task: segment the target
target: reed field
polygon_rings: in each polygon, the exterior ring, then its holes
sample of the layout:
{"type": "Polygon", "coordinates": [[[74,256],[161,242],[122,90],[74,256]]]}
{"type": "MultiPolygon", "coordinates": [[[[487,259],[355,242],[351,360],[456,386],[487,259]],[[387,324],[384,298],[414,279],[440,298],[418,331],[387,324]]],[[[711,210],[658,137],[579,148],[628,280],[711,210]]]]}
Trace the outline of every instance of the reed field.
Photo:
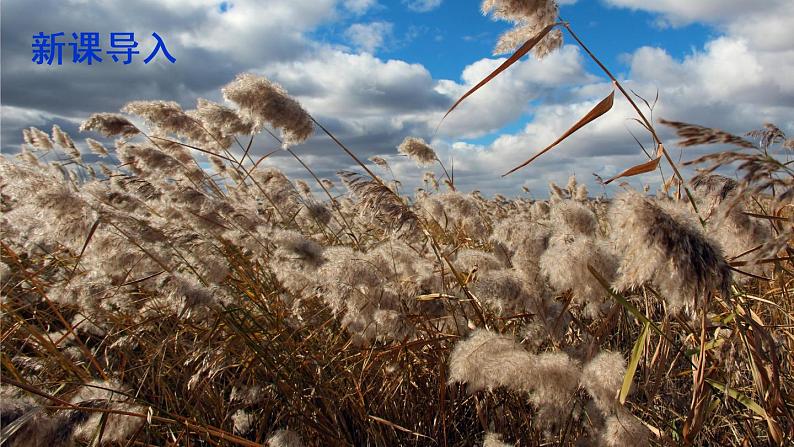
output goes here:
{"type": "MultiPolygon", "coordinates": [[[[794,440],[794,358],[794,281],[792,140],[773,124],[747,123],[747,134],[737,135],[688,123],[650,119],[647,102],[627,91],[559,16],[555,1],[485,0],[483,11],[517,24],[498,41],[497,50],[511,54],[504,64],[463,96],[447,113],[527,53],[540,58],[561,46],[564,33],[603,69],[616,89],[584,117],[570,116],[571,129],[538,154],[548,158],[565,149],[565,138],[609,111],[615,101],[629,101],[655,149],[607,183],[646,173],[658,183],[642,191],[623,186],[611,197],[594,197],[573,177],[549,185],[549,200],[484,195],[457,189],[453,171],[423,139],[407,136],[397,150],[425,172],[422,189],[406,191],[384,158],[361,159],[277,84],[255,74],[241,74],[222,88],[225,105],[198,98],[194,110],[169,101],[134,101],[117,113],[95,113],[82,124],[80,140],[59,129],[26,128],[20,154],[0,156],[0,293],[2,297],[1,444],[12,446],[523,446],[790,445],[794,440]],[[301,144],[315,133],[332,139],[359,168],[321,179],[301,157],[301,144]],[[262,162],[275,154],[255,150],[273,146],[306,169],[304,179],[292,179],[262,162]],[[712,146],[708,155],[678,164],[668,155],[668,146],[712,146]],[[673,129],[680,139],[662,142],[661,129],[673,129]],[[104,162],[83,161],[89,150],[104,162]]],[[[531,173],[533,157],[508,175],[531,173]]]]}

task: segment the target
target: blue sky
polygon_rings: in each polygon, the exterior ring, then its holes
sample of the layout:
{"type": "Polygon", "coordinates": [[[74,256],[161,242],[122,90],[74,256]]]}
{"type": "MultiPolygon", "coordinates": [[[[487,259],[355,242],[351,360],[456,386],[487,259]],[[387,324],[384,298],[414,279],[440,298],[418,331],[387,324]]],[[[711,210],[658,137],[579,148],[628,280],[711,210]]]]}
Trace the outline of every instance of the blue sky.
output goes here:
{"type": "MultiPolygon", "coordinates": [[[[323,26],[312,34],[318,39],[341,44],[349,43],[343,34],[351,24],[365,22],[388,22],[393,24],[393,40],[375,51],[378,56],[421,63],[436,76],[455,79],[466,65],[489,55],[499,35],[510,28],[510,24],[491,20],[480,13],[479,1],[465,0],[444,2],[430,12],[418,13],[409,9],[399,0],[389,0],[360,15],[349,14],[339,22],[323,26]]],[[[561,6],[561,17],[572,24],[587,44],[617,72],[625,71],[627,66],[624,55],[641,46],[657,46],[665,48],[673,57],[681,58],[701,46],[720,31],[699,23],[692,23],[676,28],[657,24],[658,14],[615,7],[593,0],[589,0],[561,6]]],[[[594,70],[595,64],[588,64],[588,68],[594,70]]]]}
{"type": "MultiPolygon", "coordinates": [[[[242,72],[255,72],[281,84],[311,113],[363,158],[378,155],[387,159],[407,190],[419,185],[423,170],[397,154],[396,147],[407,135],[426,138],[445,161],[454,159],[460,189],[514,195],[526,187],[543,197],[548,181],[564,183],[572,173],[598,192],[592,173],[606,178],[645,159],[629,132],[649,144],[649,137],[630,119],[635,115],[619,96],[613,110],[522,171],[504,179],[500,175],[554,140],[611,90],[611,85],[567,35],[563,48],[541,60],[527,56],[467,100],[445,122],[437,134],[432,131],[453,101],[503,61],[490,53],[500,34],[511,26],[481,15],[479,0],[195,0],[5,0],[0,7],[2,58],[2,114],[0,150],[6,153],[18,152],[23,127],[35,126],[48,130],[56,123],[76,138],[97,137],[77,134],[78,125],[92,112],[117,112],[126,102],[139,99],[174,100],[189,110],[199,96],[221,101],[220,88],[242,72]],[[31,36],[40,31],[133,31],[145,37],[155,31],[163,37],[178,63],[77,66],[46,67],[30,63],[31,36]]],[[[649,98],[660,92],[654,117],[693,122],[741,133],[773,121],[788,133],[794,133],[794,3],[789,0],[655,0],[565,0],[560,14],[628,87],[649,98]]],[[[324,177],[334,177],[337,170],[354,168],[351,161],[320,134],[295,149],[324,177]]],[[[294,178],[306,177],[304,170],[288,157],[276,156],[268,160],[294,178]]],[[[660,179],[656,174],[630,179],[631,186],[657,185],[660,179]]],[[[668,146],[683,159],[695,158],[709,148],[679,152],[670,140],[668,146]]],[[[272,150],[273,141],[258,138],[254,153],[272,150]]],[[[665,129],[660,129],[666,141],[673,138],[665,129]]]]}

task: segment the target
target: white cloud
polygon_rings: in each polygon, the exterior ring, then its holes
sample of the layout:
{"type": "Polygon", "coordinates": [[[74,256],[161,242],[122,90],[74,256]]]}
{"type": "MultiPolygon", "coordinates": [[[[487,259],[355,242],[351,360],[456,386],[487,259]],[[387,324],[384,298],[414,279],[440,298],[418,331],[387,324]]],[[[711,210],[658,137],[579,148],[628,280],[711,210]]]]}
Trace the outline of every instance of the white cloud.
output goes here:
{"type": "Polygon", "coordinates": [[[438,116],[439,111],[451,100],[433,90],[435,82],[427,69],[419,64],[411,64],[398,60],[383,60],[367,53],[353,54],[337,50],[328,50],[317,54],[314,58],[293,62],[274,64],[265,70],[266,74],[284,85],[291,93],[296,95],[309,112],[316,115],[341,119],[354,136],[361,137],[368,133],[399,132],[416,125],[425,123],[429,115],[438,116]]]}
{"type": "MultiPolygon", "coordinates": [[[[775,123],[789,134],[794,134],[794,77],[794,50],[790,43],[794,33],[794,2],[705,1],[662,0],[658,2],[642,2],[631,0],[610,0],[611,4],[658,12],[671,24],[681,25],[694,21],[712,24],[724,33],[681,59],[674,58],[662,48],[650,47],[637,48],[629,57],[630,69],[623,84],[651,100],[659,91],[659,102],[652,116],[691,122],[721,128],[740,134],[769,122],[775,123]]],[[[505,78],[500,85],[494,81],[468,100],[449,120],[461,119],[448,134],[460,137],[466,128],[507,122],[522,112],[519,106],[539,97],[539,106],[526,108],[534,117],[521,131],[503,135],[487,145],[474,145],[458,140],[435,140],[444,158],[454,154],[457,178],[463,189],[477,188],[486,192],[505,191],[517,193],[521,184],[544,196],[547,181],[563,182],[573,172],[595,190],[592,173],[608,177],[647,159],[629,134],[629,129],[650,148],[650,138],[632,119],[635,115],[625,100],[618,95],[614,109],[595,122],[588,125],[524,169],[502,179],[500,175],[528,158],[552,142],[612,89],[606,82],[583,79],[566,97],[547,96],[552,84],[539,84],[535,90],[516,88],[522,81],[534,87],[533,75],[543,77],[542,64],[521,61],[499,76],[505,78]],[[479,104],[477,96],[483,94],[479,104]]],[[[466,68],[463,77],[467,85],[482,78],[493,65],[481,61],[466,68]]],[[[647,181],[657,185],[660,179],[657,172],[628,180],[636,187],[647,181]]],[[[673,154],[679,152],[673,143],[675,138],[665,127],[658,127],[673,154]]],[[[713,149],[706,147],[678,153],[686,161],[713,149]]],[[[455,82],[447,93],[452,96],[466,89],[455,82]]],[[[575,68],[577,64],[557,60],[554,65],[575,68]]]]}
{"type": "Polygon", "coordinates": [[[390,39],[393,33],[393,24],[389,22],[380,21],[368,23],[357,23],[350,26],[345,33],[346,38],[357,48],[366,52],[372,53],[388,44],[387,40],[390,39]]]}
{"type": "Polygon", "coordinates": [[[354,13],[359,15],[364,13],[378,4],[377,0],[344,0],[343,4],[345,8],[354,13]]]}
{"type": "MultiPolygon", "coordinates": [[[[324,22],[332,21],[336,17],[335,0],[317,0],[309,1],[275,0],[264,2],[253,0],[236,0],[231,8],[224,12],[216,7],[207,7],[199,8],[191,4],[179,8],[174,14],[178,16],[189,16],[193,14],[201,17],[201,21],[190,23],[181,34],[183,44],[187,46],[195,46],[213,51],[223,51],[241,61],[256,58],[284,58],[295,57],[298,51],[312,45],[304,35],[324,22]]],[[[172,2],[181,5],[184,0],[168,0],[164,4],[174,6],[172,2]]]]}
{"type": "MultiPolygon", "coordinates": [[[[371,54],[389,44],[394,26],[385,21],[350,25],[345,34],[356,51],[312,40],[311,31],[344,18],[376,7],[375,0],[273,0],[264,5],[252,0],[235,0],[226,12],[219,11],[217,1],[145,0],[147,7],[97,4],[88,17],[58,5],[50,16],[32,14],[29,2],[4,3],[4,16],[30,17],[30,24],[3,19],[3,150],[19,138],[19,128],[33,124],[47,128],[55,121],[78,120],[91,111],[115,111],[124,101],[140,98],[175,99],[189,107],[198,95],[213,95],[239,71],[257,71],[281,83],[315,116],[363,158],[376,154],[386,155],[407,188],[418,183],[422,172],[407,159],[396,156],[395,146],[408,134],[431,139],[437,122],[452,102],[504,60],[485,58],[467,65],[456,79],[438,79],[421,64],[379,58],[371,54]],[[163,34],[180,62],[164,71],[141,65],[116,71],[114,65],[104,65],[89,73],[68,65],[53,75],[30,64],[27,26],[39,29],[84,29],[91,23],[104,23],[103,33],[119,24],[163,34]]],[[[610,84],[586,71],[581,51],[570,45],[542,60],[524,58],[464,102],[444,123],[432,143],[444,160],[454,155],[456,180],[464,190],[479,189],[486,193],[519,193],[521,184],[544,196],[547,181],[563,182],[573,172],[593,187],[591,172],[609,176],[645,159],[627,132],[627,127],[648,143],[625,100],[617,96],[615,108],[521,171],[503,179],[499,176],[553,141],[612,89],[610,84]],[[500,136],[489,144],[475,144],[466,139],[486,135],[529,115],[533,118],[521,130],[500,136]]],[[[722,33],[683,58],[673,58],[664,48],[642,47],[630,53],[625,85],[651,99],[659,89],[659,104],[653,115],[743,132],[770,121],[794,135],[794,50],[791,45],[794,22],[794,2],[779,0],[749,1],[609,0],[612,5],[653,11],[671,23],[708,22],[722,33]]],[[[296,149],[323,177],[352,163],[320,135],[296,149]]],[[[275,156],[267,162],[281,165],[290,175],[304,175],[293,160],[275,156]]],[[[683,159],[694,158],[699,150],[688,150],[683,159]]],[[[643,178],[658,183],[657,173],[643,178]]],[[[414,2],[438,7],[438,1],[414,2]]],[[[673,138],[662,129],[666,142],[673,138]]]]}
{"type": "MultiPolygon", "coordinates": [[[[594,79],[585,73],[580,52],[574,46],[566,46],[561,51],[554,53],[542,60],[530,58],[518,62],[467,98],[445,121],[439,131],[444,135],[453,135],[459,137],[476,137],[498,129],[505,125],[518,119],[530,109],[529,105],[530,101],[542,99],[559,86],[574,85],[594,79]]],[[[446,80],[439,81],[436,90],[450,98],[450,104],[475,85],[502,63],[505,59],[482,59],[466,67],[462,74],[463,84],[446,80]]]]}
{"type": "Polygon", "coordinates": [[[609,5],[647,11],[662,14],[671,25],[677,26],[693,22],[718,23],[725,21],[734,21],[752,15],[776,10],[785,5],[789,0],[767,0],[759,1],[737,0],[657,0],[653,1],[641,0],[605,0],[609,5]]]}
{"type": "Polygon", "coordinates": [[[433,10],[437,8],[441,5],[443,0],[403,0],[403,3],[411,10],[417,12],[428,12],[433,10]]]}
{"type": "MultiPolygon", "coordinates": [[[[766,122],[774,122],[789,134],[794,134],[794,78],[787,75],[794,67],[794,51],[777,52],[751,51],[747,39],[730,36],[722,36],[711,41],[700,51],[696,51],[679,60],[672,57],[662,48],[640,47],[630,57],[631,69],[623,85],[651,100],[659,90],[659,101],[652,116],[701,124],[721,128],[739,134],[761,126],[766,122]]],[[[443,154],[454,154],[457,176],[467,188],[476,187],[486,191],[518,191],[519,185],[525,185],[537,193],[544,192],[547,181],[564,182],[568,175],[575,173],[594,189],[592,172],[608,178],[624,169],[647,160],[627,130],[631,130],[648,147],[652,146],[650,138],[631,118],[636,116],[624,98],[617,93],[614,108],[607,114],[585,127],[527,167],[504,179],[500,175],[528,158],[552,142],[612,89],[609,83],[589,81],[574,89],[569,97],[547,100],[531,110],[535,118],[519,132],[502,135],[489,145],[471,145],[458,142],[444,146],[443,154]]],[[[628,180],[637,188],[644,182],[659,184],[658,172],[628,180]]],[[[674,137],[664,126],[657,126],[670,151],[677,153],[674,137]]],[[[681,154],[684,161],[714,149],[707,148],[689,149],[681,154]]]]}

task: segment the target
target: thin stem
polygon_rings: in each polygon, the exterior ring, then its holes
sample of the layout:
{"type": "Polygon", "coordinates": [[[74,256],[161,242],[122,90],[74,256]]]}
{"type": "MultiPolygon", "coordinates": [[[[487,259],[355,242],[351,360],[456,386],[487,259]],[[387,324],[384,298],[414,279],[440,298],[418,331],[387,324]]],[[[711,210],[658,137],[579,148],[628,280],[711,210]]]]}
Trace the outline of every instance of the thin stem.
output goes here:
{"type": "Polygon", "coordinates": [[[383,186],[386,186],[379,177],[374,174],[359,158],[342,143],[321,124],[312,117],[310,116],[313,122],[322,130],[355,161],[365,170],[368,175],[383,186]]]}

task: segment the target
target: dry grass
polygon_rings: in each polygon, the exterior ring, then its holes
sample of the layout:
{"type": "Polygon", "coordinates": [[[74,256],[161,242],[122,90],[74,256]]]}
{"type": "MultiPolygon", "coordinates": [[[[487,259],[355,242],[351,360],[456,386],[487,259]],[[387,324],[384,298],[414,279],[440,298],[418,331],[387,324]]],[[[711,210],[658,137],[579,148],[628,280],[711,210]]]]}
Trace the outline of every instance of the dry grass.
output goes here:
{"type": "MultiPolygon", "coordinates": [[[[115,166],[85,163],[76,144],[61,129],[25,131],[27,149],[14,160],[0,157],[2,337],[2,441],[12,445],[439,445],[784,445],[793,441],[792,356],[794,318],[791,203],[794,174],[783,159],[793,144],[772,124],[743,138],[713,129],[670,121],[688,144],[732,143],[737,150],[717,152],[693,163],[711,163],[695,180],[686,183],[679,173],[655,198],[633,191],[610,200],[588,198],[586,189],[572,178],[564,188],[551,184],[551,200],[489,198],[457,191],[448,175],[445,190],[432,175],[425,178],[426,188],[409,195],[380,177],[335,139],[366,173],[339,172],[346,191],[306,170],[316,182],[315,190],[248,156],[262,141],[299,144],[314,127],[326,131],[275,83],[245,75],[224,88],[236,109],[200,100],[197,110],[184,112],[176,103],[137,102],[124,110],[146,117],[148,128],[139,128],[122,115],[98,114],[82,127],[116,138],[115,166]],[[739,182],[711,174],[717,169],[738,169],[739,182]]],[[[655,169],[666,152],[651,123],[645,120],[660,149],[657,158],[628,174],[655,169]]],[[[422,164],[439,160],[425,144],[409,151],[422,164]]],[[[102,144],[89,138],[86,146],[105,157],[102,144]]],[[[580,121],[571,133],[606,111],[580,121]]],[[[386,160],[376,159],[375,165],[389,171],[386,160]]]]}

